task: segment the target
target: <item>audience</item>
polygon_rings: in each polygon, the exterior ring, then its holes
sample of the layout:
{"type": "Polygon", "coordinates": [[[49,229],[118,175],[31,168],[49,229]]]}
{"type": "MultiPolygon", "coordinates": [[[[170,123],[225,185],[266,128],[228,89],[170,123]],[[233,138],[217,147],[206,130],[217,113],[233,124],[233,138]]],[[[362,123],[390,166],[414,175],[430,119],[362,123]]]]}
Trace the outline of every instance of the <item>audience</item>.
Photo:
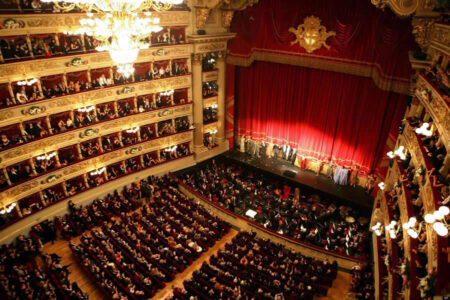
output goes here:
{"type": "Polygon", "coordinates": [[[369,265],[360,265],[353,266],[351,273],[352,277],[352,282],[351,289],[355,295],[358,300],[367,300],[374,299],[374,279],[372,270],[369,265]]]}
{"type": "Polygon", "coordinates": [[[266,239],[257,238],[255,233],[241,232],[230,243],[226,244],[225,250],[221,250],[210,258],[209,263],[204,262],[200,270],[194,271],[192,278],[184,282],[184,289],[175,289],[173,299],[222,299],[313,299],[314,295],[326,296],[327,292],[337,274],[337,262],[330,263],[326,260],[322,261],[307,257],[288,249],[281,245],[273,243],[266,239]]]}
{"type": "Polygon", "coordinates": [[[354,209],[344,206],[337,207],[335,203],[322,200],[316,194],[306,195],[301,194],[300,189],[290,186],[281,184],[276,179],[266,176],[261,173],[234,164],[218,163],[214,159],[199,169],[179,175],[180,180],[185,184],[196,190],[206,198],[236,213],[244,215],[249,208],[256,211],[255,221],[274,231],[323,248],[352,256],[360,256],[367,257],[368,248],[367,224],[361,220],[358,212],[354,209]]]}
{"type": "MultiPolygon", "coordinates": [[[[132,212],[130,206],[122,207],[117,205],[123,204],[126,198],[120,194],[108,195],[106,201],[95,200],[89,209],[81,209],[70,203],[69,208],[71,215],[77,215],[78,225],[87,229],[92,228],[93,224],[102,224],[101,227],[82,234],[81,243],[77,245],[71,242],[70,247],[85,271],[92,275],[99,287],[113,298],[127,297],[136,298],[148,298],[153,296],[156,290],[165,286],[165,282],[172,280],[177,272],[181,272],[201,254],[210,247],[228,231],[229,226],[215,217],[211,216],[208,212],[181,193],[176,189],[177,183],[168,177],[157,178],[150,177],[146,180],[141,182],[140,192],[127,190],[126,194],[132,199],[143,197],[153,200],[143,207],[141,214],[132,212]],[[121,214],[121,222],[110,219],[113,214],[121,214]]],[[[67,232],[74,234],[74,230],[67,232]]]]}

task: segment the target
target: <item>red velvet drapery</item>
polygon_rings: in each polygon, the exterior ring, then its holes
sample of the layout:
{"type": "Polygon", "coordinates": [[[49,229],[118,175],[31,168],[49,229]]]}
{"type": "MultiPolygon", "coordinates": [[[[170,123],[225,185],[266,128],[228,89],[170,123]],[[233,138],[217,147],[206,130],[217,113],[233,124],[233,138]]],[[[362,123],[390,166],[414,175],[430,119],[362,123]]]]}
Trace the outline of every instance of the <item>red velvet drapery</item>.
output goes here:
{"type": "Polygon", "coordinates": [[[254,60],[296,64],[302,66],[309,66],[306,62],[288,62],[300,58],[313,60],[317,68],[333,71],[337,70],[345,73],[370,77],[379,82],[383,82],[384,90],[393,90],[388,86],[394,84],[408,85],[411,70],[407,52],[418,48],[412,35],[412,28],[410,18],[401,19],[390,11],[377,9],[370,1],[352,0],[260,0],[257,5],[235,13],[231,26],[231,31],[237,33],[236,37],[230,41],[229,46],[230,50],[229,61],[245,67],[254,60]],[[327,43],[331,49],[323,47],[309,54],[297,43],[292,46],[291,42],[295,40],[295,35],[288,30],[292,27],[296,28],[309,16],[314,16],[319,18],[328,31],[335,31],[336,35],[328,38],[327,43]],[[328,65],[333,61],[333,69],[328,65]]]}
{"type": "Polygon", "coordinates": [[[256,62],[249,68],[238,68],[236,77],[238,110],[236,118],[238,135],[244,134],[256,139],[281,145],[288,144],[296,148],[299,155],[325,160],[331,157],[342,165],[357,165],[367,172],[373,172],[378,161],[384,154],[386,141],[391,129],[396,127],[403,116],[406,105],[402,95],[378,89],[371,79],[367,78],[325,71],[273,63],[256,62]]]}

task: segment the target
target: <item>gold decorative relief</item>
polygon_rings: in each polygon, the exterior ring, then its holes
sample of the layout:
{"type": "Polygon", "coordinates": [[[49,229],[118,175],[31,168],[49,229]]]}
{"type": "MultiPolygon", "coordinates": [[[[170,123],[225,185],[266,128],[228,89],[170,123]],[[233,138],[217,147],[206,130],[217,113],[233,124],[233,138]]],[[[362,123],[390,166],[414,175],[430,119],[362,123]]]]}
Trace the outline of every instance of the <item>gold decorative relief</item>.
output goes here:
{"type": "MultiPolygon", "coordinates": [[[[397,15],[402,16],[407,16],[411,15],[418,9],[419,3],[420,2],[428,2],[431,0],[405,0],[371,0],[371,3],[377,7],[383,9],[387,6],[389,6],[397,15]]],[[[422,7],[426,8],[426,5],[422,7]]]]}
{"type": "Polygon", "coordinates": [[[326,40],[331,36],[337,34],[333,31],[327,32],[326,26],[321,25],[321,21],[319,18],[312,16],[304,18],[304,23],[299,25],[296,29],[291,27],[288,31],[295,34],[296,40],[292,41],[291,45],[298,43],[302,47],[309,53],[321,48],[323,46],[329,50],[330,46],[326,44],[326,40]]]}
{"type": "Polygon", "coordinates": [[[231,23],[234,13],[234,11],[232,10],[222,10],[221,13],[221,18],[222,26],[225,27],[230,27],[231,23]]]}
{"type": "Polygon", "coordinates": [[[415,39],[419,46],[424,50],[429,46],[430,42],[431,33],[433,28],[434,22],[434,20],[429,18],[413,18],[412,25],[413,23],[413,30],[412,32],[415,37],[415,39]]]}
{"type": "Polygon", "coordinates": [[[210,8],[196,8],[196,27],[199,28],[203,28],[205,25],[208,18],[210,14],[211,10],[210,8]]]}

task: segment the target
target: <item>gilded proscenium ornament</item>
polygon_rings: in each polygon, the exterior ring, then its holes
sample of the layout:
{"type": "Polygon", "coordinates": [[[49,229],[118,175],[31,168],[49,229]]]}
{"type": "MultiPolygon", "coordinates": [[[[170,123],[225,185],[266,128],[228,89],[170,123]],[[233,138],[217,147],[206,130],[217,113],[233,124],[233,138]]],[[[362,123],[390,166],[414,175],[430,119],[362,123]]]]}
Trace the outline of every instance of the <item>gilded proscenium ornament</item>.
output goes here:
{"type": "Polygon", "coordinates": [[[336,34],[333,30],[328,32],[325,26],[321,25],[321,21],[318,17],[310,16],[304,19],[304,23],[299,25],[296,29],[292,27],[288,30],[296,35],[296,40],[292,41],[291,45],[298,43],[302,47],[309,53],[321,48],[323,46],[329,50],[330,46],[326,44],[326,40],[331,36],[333,36],[336,34]]]}
{"type": "MultiPolygon", "coordinates": [[[[371,0],[371,3],[377,7],[383,9],[387,6],[389,6],[397,15],[402,16],[408,16],[413,14],[418,9],[420,2],[430,1],[428,0],[371,0]]],[[[422,7],[424,7],[423,4],[422,7]]]]}
{"type": "Polygon", "coordinates": [[[206,21],[209,16],[211,12],[211,9],[209,8],[196,8],[196,27],[199,28],[203,28],[205,25],[206,21]]]}
{"type": "Polygon", "coordinates": [[[412,32],[415,38],[415,40],[421,48],[422,50],[426,50],[430,43],[431,34],[433,29],[434,21],[434,19],[428,18],[413,18],[412,23],[413,27],[413,31],[412,32]]]}
{"type": "Polygon", "coordinates": [[[230,27],[231,23],[234,13],[234,11],[232,10],[222,10],[221,13],[221,18],[222,26],[225,27],[230,27]]]}

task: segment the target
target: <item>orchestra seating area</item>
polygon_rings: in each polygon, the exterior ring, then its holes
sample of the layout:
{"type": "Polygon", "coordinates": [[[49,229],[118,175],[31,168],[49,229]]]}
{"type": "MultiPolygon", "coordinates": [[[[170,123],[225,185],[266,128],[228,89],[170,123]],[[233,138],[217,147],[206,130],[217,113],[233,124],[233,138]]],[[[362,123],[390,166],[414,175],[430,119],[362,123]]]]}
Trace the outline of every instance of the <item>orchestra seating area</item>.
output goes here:
{"type": "Polygon", "coordinates": [[[342,254],[351,256],[368,257],[368,224],[363,224],[361,216],[357,209],[337,204],[337,200],[329,199],[322,199],[313,192],[303,192],[300,188],[288,183],[284,183],[275,177],[236,163],[231,163],[224,160],[218,160],[217,163],[214,159],[192,170],[179,172],[178,177],[182,182],[209,200],[237,214],[245,216],[250,209],[258,213],[251,219],[275,232],[342,254]]]}
{"type": "Polygon", "coordinates": [[[40,251],[41,246],[38,240],[20,235],[16,240],[14,245],[2,245],[0,249],[0,292],[3,299],[47,299],[84,300],[88,299],[88,295],[82,292],[76,282],[69,281],[67,266],[60,265],[60,259],[57,254],[45,255],[40,251]]]}
{"type": "Polygon", "coordinates": [[[326,296],[328,289],[337,275],[337,263],[326,260],[317,260],[294,252],[281,245],[276,244],[266,239],[256,237],[256,233],[240,232],[225,248],[210,258],[209,263],[203,263],[200,270],[194,272],[193,276],[190,280],[184,281],[184,289],[175,289],[173,299],[189,299],[193,296],[199,299],[239,299],[248,297],[252,299],[313,299],[314,295],[326,296]]]}

